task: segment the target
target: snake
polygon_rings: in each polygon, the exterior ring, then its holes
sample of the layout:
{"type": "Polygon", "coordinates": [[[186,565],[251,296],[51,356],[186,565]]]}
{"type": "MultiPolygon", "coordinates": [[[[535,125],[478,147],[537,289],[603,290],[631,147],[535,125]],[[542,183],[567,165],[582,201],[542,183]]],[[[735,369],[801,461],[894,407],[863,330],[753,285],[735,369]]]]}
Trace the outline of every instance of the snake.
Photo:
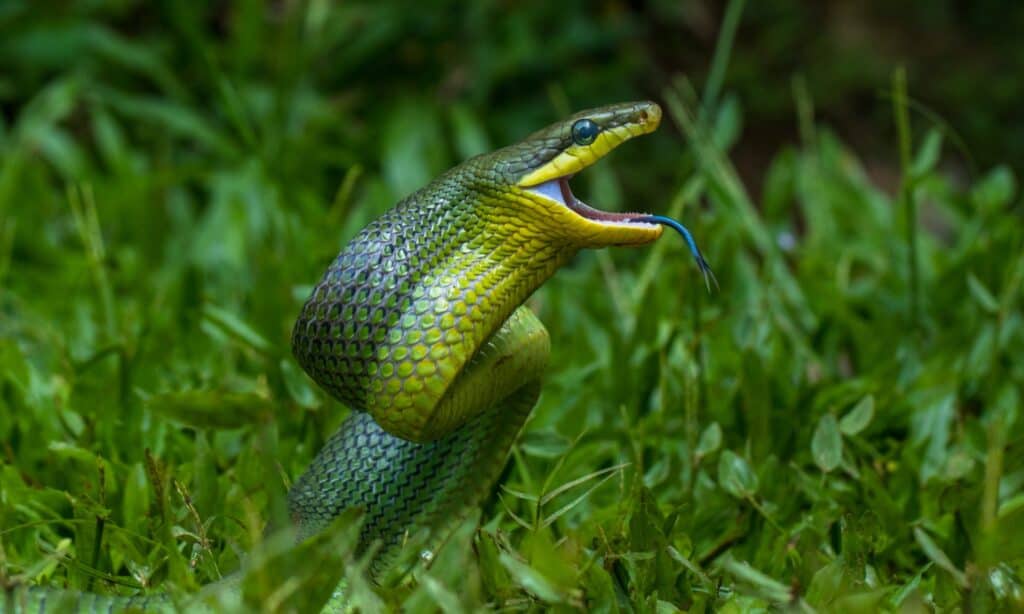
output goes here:
{"type": "MultiPolygon", "coordinates": [[[[545,326],[523,302],[582,249],[642,245],[655,241],[667,225],[682,233],[706,279],[711,271],[686,227],[669,218],[643,213],[608,212],[589,206],[572,193],[568,180],[629,139],[655,131],[663,115],[658,104],[644,100],[584,110],[534,133],[517,143],[464,161],[402,200],[364,228],[343,247],[303,305],[292,332],[292,351],[299,365],[322,389],[353,410],[288,491],[289,512],[300,537],[314,536],[346,510],[356,508],[363,513],[355,551],[370,554],[365,573],[376,583],[396,566],[411,535],[420,536],[419,546],[429,551],[490,494],[504,467],[517,437],[538,398],[551,346],[545,326]]],[[[45,612],[58,603],[82,611],[158,611],[175,609],[166,595],[111,596],[41,587],[5,594],[0,610],[45,612]]]]}

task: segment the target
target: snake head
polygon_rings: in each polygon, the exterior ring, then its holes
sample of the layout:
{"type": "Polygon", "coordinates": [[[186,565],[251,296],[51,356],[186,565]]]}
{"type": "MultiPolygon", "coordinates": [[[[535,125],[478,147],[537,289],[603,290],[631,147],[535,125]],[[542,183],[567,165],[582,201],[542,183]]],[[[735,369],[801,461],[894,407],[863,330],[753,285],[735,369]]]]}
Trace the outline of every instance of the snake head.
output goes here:
{"type": "Polygon", "coordinates": [[[611,105],[580,112],[538,131],[516,144],[493,153],[490,162],[503,181],[509,184],[507,205],[515,209],[519,218],[542,220],[537,229],[555,240],[581,247],[601,247],[613,245],[638,245],[651,242],[660,236],[663,228],[655,223],[637,221],[644,213],[622,213],[603,211],[589,206],[574,195],[569,186],[570,179],[627,140],[654,131],[659,125],[662,113],[660,108],[655,102],[646,101],[611,105]]]}

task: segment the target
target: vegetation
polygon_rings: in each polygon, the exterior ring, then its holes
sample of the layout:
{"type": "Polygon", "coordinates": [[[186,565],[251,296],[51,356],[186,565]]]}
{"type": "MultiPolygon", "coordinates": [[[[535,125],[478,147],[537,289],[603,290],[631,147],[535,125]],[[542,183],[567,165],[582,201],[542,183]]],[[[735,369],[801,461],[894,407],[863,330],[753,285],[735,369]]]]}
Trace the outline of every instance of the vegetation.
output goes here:
{"type": "Polygon", "coordinates": [[[666,36],[675,14],[657,1],[644,13],[613,2],[534,3],[509,16],[498,3],[475,2],[452,19],[397,3],[247,2],[211,9],[200,3],[82,2],[46,11],[13,1],[0,12],[0,342],[0,585],[44,584],[127,595],[141,589],[184,594],[233,572],[251,554],[244,597],[266,609],[308,610],[343,572],[356,605],[461,610],[584,607],[598,611],[747,611],[789,607],[804,611],[988,611],[1024,609],[1024,422],[1021,393],[1024,382],[1024,227],[1013,165],[993,163],[964,178],[956,162],[969,150],[961,136],[908,98],[905,73],[890,63],[873,104],[876,155],[896,179],[881,187],[834,131],[815,120],[816,81],[782,79],[766,94],[785,101],[798,129],[748,191],[732,163],[760,101],[741,85],[757,57],[740,53],[737,72],[728,70],[743,2],[728,4],[706,76],[692,80],[651,69],[650,23],[666,36]],[[339,247],[370,219],[459,159],[510,142],[572,110],[639,97],[655,97],[667,111],[661,131],[631,143],[574,181],[578,195],[604,209],[646,209],[684,219],[714,267],[722,289],[708,294],[682,242],[668,235],[651,248],[583,253],[530,300],[552,335],[553,355],[544,391],[495,495],[435,556],[431,566],[401,590],[374,592],[347,551],[352,523],[343,523],[314,543],[295,546],[288,536],[285,491],[348,412],[309,382],[289,356],[289,332],[301,303],[339,247]]]}

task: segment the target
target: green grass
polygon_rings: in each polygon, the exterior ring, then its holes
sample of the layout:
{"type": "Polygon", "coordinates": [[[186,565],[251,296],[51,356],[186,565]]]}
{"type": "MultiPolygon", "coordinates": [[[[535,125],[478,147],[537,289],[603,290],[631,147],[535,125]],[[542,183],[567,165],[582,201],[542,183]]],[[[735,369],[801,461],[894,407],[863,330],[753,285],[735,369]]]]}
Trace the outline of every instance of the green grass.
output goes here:
{"type": "MultiPolygon", "coordinates": [[[[553,355],[542,398],[521,436],[500,487],[481,512],[479,532],[465,524],[414,584],[379,594],[360,580],[345,525],[302,547],[263,532],[288,525],[284,494],[348,411],[313,386],[289,357],[289,330],[309,289],[345,240],[400,197],[467,155],[512,141],[568,110],[638,96],[644,88],[620,80],[636,63],[628,48],[617,63],[575,72],[510,100],[466,95],[444,104],[420,92],[415,71],[370,78],[373,60],[412,27],[393,6],[335,9],[315,2],[286,9],[273,24],[241,3],[221,40],[202,16],[173,9],[129,38],[107,24],[126,18],[115,10],[44,17],[17,5],[6,18],[20,27],[0,51],[20,68],[0,78],[10,112],[0,118],[0,584],[38,583],[105,592],[192,591],[233,571],[252,552],[245,597],[269,609],[304,609],[322,595],[304,590],[345,572],[354,601],[370,612],[384,603],[452,610],[584,607],[598,611],[749,611],[791,606],[803,611],[1013,610],[1024,607],[1024,417],[1020,417],[1024,379],[1024,228],[1015,177],[1002,165],[965,180],[942,171],[944,134],[908,112],[896,77],[892,155],[903,159],[899,189],[883,191],[830,129],[814,122],[813,103],[797,81],[793,106],[802,140],[777,152],[759,196],[747,193],[728,157],[742,133],[743,107],[720,80],[703,102],[681,78],[657,89],[667,117],[659,134],[637,140],[576,180],[577,193],[604,209],[645,208],[684,219],[715,269],[722,288],[709,295],[682,242],[668,235],[652,248],[584,253],[529,301],[551,332],[553,355]]],[[[514,86],[525,52],[510,39],[474,41],[497,91],[514,86]]],[[[561,24],[580,48],[599,54],[619,36],[586,22],[561,24]]],[[[550,61],[569,67],[575,52],[553,45],[550,61]]]]}

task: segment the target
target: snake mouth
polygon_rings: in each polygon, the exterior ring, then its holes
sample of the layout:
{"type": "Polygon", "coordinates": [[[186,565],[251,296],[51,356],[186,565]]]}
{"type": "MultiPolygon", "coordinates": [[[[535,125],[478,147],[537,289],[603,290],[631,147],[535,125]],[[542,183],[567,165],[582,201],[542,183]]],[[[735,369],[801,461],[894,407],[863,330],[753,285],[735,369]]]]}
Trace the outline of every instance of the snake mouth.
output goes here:
{"type": "Polygon", "coordinates": [[[645,226],[657,229],[657,224],[636,220],[649,215],[641,212],[615,212],[605,211],[592,207],[575,196],[570,188],[569,181],[575,174],[552,179],[533,186],[527,187],[526,190],[563,206],[588,221],[604,224],[620,225],[627,224],[631,226],[645,226]]]}
{"type": "Polygon", "coordinates": [[[611,232],[599,232],[598,235],[607,234],[614,235],[613,242],[620,245],[641,244],[659,238],[663,225],[676,230],[686,242],[703,275],[709,291],[712,280],[717,287],[718,282],[689,230],[679,222],[669,217],[637,212],[620,213],[604,211],[593,208],[575,197],[569,186],[569,181],[575,174],[558,177],[531,187],[526,187],[527,191],[560,204],[590,224],[598,224],[598,228],[605,229],[611,232]]]}

